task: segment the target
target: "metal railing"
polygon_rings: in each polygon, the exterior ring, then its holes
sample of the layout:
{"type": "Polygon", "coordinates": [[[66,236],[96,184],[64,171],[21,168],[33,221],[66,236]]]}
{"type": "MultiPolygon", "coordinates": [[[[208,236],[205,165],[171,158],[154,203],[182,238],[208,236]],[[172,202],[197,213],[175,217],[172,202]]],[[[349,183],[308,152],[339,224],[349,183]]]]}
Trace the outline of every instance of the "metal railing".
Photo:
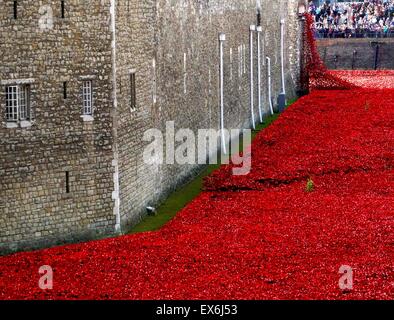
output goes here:
{"type": "Polygon", "coordinates": [[[349,39],[356,38],[394,38],[394,30],[391,30],[387,32],[379,31],[372,31],[369,30],[360,32],[350,31],[336,31],[332,32],[324,31],[319,31],[315,32],[315,36],[317,39],[334,38],[351,38],[349,39]]]}

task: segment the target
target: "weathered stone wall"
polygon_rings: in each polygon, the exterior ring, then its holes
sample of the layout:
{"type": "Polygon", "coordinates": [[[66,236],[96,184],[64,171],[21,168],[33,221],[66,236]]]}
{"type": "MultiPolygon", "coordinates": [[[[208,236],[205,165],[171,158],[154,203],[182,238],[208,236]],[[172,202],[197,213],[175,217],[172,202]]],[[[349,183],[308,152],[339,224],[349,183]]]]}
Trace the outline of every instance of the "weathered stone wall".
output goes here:
{"type": "Polygon", "coordinates": [[[299,1],[295,0],[288,0],[287,5],[286,36],[285,34],[286,52],[287,57],[285,60],[286,65],[285,68],[286,82],[288,89],[288,96],[291,98],[295,98],[301,88],[300,87],[300,75],[302,51],[303,44],[302,43],[303,36],[304,20],[298,16],[298,9],[299,1]]]}
{"type": "MultiPolygon", "coordinates": [[[[120,206],[124,231],[140,220],[146,213],[146,205],[156,206],[159,201],[194,174],[198,173],[201,167],[196,165],[145,165],[142,158],[143,151],[147,143],[142,141],[143,133],[150,128],[156,128],[165,133],[166,121],[175,121],[175,132],[181,128],[191,129],[195,133],[200,129],[219,129],[220,114],[219,101],[219,31],[227,34],[224,46],[225,110],[225,127],[229,129],[238,128],[249,128],[251,124],[249,89],[250,80],[249,55],[249,26],[256,23],[256,2],[234,0],[218,1],[196,0],[163,0],[140,2],[142,1],[119,1],[117,35],[118,47],[117,60],[120,112],[119,130],[120,206]],[[129,69],[136,69],[138,109],[130,112],[128,97],[129,69]]],[[[263,103],[264,113],[269,113],[265,56],[269,56],[272,62],[273,96],[275,100],[281,90],[280,71],[280,18],[286,18],[285,53],[285,70],[288,98],[294,97],[299,71],[298,65],[299,29],[296,1],[267,1],[262,1],[262,24],[263,30],[262,43],[263,103]]],[[[257,88],[255,88],[255,115],[258,120],[257,88]]]]}
{"type": "MultiPolygon", "coordinates": [[[[147,129],[156,128],[165,133],[166,121],[175,121],[175,129],[186,128],[195,132],[199,129],[219,129],[219,32],[225,33],[227,38],[224,45],[225,109],[225,128],[250,128],[251,118],[249,107],[249,26],[256,23],[256,8],[254,0],[102,0],[66,0],[66,17],[60,19],[60,1],[19,1],[17,21],[13,19],[13,1],[0,0],[0,52],[2,59],[0,66],[0,109],[5,110],[5,85],[23,79],[31,81],[33,119],[29,128],[7,128],[3,111],[0,129],[0,251],[16,250],[90,238],[127,231],[146,214],[146,205],[155,206],[173,190],[203,168],[198,165],[146,165],[143,160],[143,152],[148,143],[142,140],[147,129]],[[92,122],[84,122],[82,118],[82,80],[88,78],[93,82],[94,113],[92,122]],[[44,32],[37,25],[43,13],[39,11],[42,5],[50,5],[55,16],[53,28],[44,32]],[[136,108],[131,110],[130,73],[136,74],[136,108]],[[70,194],[65,191],[66,172],[69,172],[70,194]],[[67,99],[63,99],[63,84],[67,80],[67,99]],[[116,16],[115,31],[111,29],[112,17],[116,16]],[[110,9],[113,4],[116,8],[113,16],[110,9]],[[121,231],[117,228],[121,221],[121,231]]],[[[286,18],[285,53],[285,70],[288,99],[294,97],[299,71],[299,27],[296,15],[296,0],[271,1],[263,0],[262,5],[262,88],[264,113],[268,113],[267,84],[265,55],[272,59],[273,93],[274,101],[281,90],[280,39],[280,18],[286,18]]],[[[258,120],[257,91],[255,87],[255,115],[258,120]]]]}
{"type": "Polygon", "coordinates": [[[126,232],[131,224],[135,224],[139,219],[141,212],[145,212],[146,202],[152,198],[150,193],[158,182],[154,179],[149,179],[150,169],[146,167],[142,159],[144,145],[142,141],[143,132],[152,126],[151,120],[153,103],[152,98],[152,88],[154,77],[152,63],[154,56],[155,0],[143,1],[134,0],[130,1],[117,1],[116,14],[116,43],[117,97],[118,103],[117,122],[117,140],[119,171],[119,186],[120,210],[122,226],[122,231],[126,232]],[[131,88],[130,77],[131,72],[136,74],[136,108],[131,109],[130,92],[131,88]]]}
{"type": "Polygon", "coordinates": [[[394,69],[394,39],[388,38],[382,38],[378,39],[370,38],[365,38],[361,39],[319,39],[317,43],[320,55],[326,65],[330,69],[375,69],[375,58],[376,60],[376,67],[379,69],[394,69]],[[376,58],[376,48],[379,43],[379,50],[376,58]]]}
{"type": "Polygon", "coordinates": [[[48,1],[26,0],[18,2],[18,18],[13,20],[13,1],[0,0],[0,81],[23,79],[35,79],[31,84],[32,95],[31,100],[34,115],[29,128],[6,128],[5,117],[5,84],[0,85],[0,251],[42,246],[94,237],[98,234],[110,234],[114,229],[113,202],[110,195],[113,189],[112,147],[111,92],[111,34],[109,28],[109,1],[84,1],[74,0],[66,1],[66,19],[60,19],[60,1],[48,1]],[[93,80],[94,122],[83,122],[81,118],[82,110],[82,85],[81,78],[88,75],[93,80]],[[53,10],[54,21],[53,29],[45,31],[39,28],[39,21],[42,16],[39,12],[41,5],[50,5],[53,10]],[[69,171],[70,193],[66,194],[65,171],[69,171]],[[63,81],[67,81],[67,99],[63,99],[63,81]]]}

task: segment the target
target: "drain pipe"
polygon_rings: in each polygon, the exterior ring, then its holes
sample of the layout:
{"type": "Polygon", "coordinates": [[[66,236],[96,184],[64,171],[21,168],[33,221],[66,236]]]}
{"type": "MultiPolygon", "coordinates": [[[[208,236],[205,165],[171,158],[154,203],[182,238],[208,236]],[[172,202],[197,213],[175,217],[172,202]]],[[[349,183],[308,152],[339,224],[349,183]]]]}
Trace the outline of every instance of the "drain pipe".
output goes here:
{"type": "Polygon", "coordinates": [[[255,126],[254,105],[254,69],[254,60],[253,62],[254,57],[253,50],[254,52],[253,43],[253,34],[256,30],[256,26],[251,24],[250,29],[250,105],[252,122],[252,126],[255,131],[255,126]]]}
{"type": "Polygon", "coordinates": [[[281,69],[282,87],[282,94],[286,95],[285,80],[284,61],[284,32],[285,20],[283,19],[282,18],[280,22],[281,32],[281,69]]]}
{"type": "Polygon", "coordinates": [[[220,111],[221,117],[220,122],[221,130],[222,150],[225,155],[227,154],[225,137],[224,126],[224,42],[226,39],[226,35],[223,33],[219,33],[220,55],[220,111]]]}
{"type": "Polygon", "coordinates": [[[262,27],[258,25],[257,30],[257,49],[258,61],[257,59],[258,66],[257,70],[258,72],[258,76],[257,81],[258,79],[258,86],[257,84],[258,90],[258,99],[259,119],[261,124],[263,122],[262,105],[261,86],[261,41],[262,27]]]}
{"type": "Polygon", "coordinates": [[[271,80],[271,59],[268,57],[266,57],[267,65],[268,79],[267,83],[268,89],[268,94],[269,104],[271,115],[273,115],[274,114],[272,102],[272,97],[271,80]]]}

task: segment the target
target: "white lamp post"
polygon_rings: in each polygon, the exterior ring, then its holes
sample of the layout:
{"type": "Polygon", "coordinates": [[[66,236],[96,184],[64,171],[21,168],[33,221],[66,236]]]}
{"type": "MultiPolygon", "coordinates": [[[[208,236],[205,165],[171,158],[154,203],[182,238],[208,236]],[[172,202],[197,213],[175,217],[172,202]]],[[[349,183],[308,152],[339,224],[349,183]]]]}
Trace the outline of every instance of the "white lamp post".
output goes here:
{"type": "Polygon", "coordinates": [[[258,68],[257,67],[258,75],[257,80],[258,82],[258,99],[259,119],[261,124],[263,122],[262,105],[261,85],[261,41],[262,27],[258,25],[257,30],[257,52],[258,60],[257,58],[258,68]]]}
{"type": "Polygon", "coordinates": [[[254,55],[253,38],[253,34],[256,30],[256,26],[251,24],[250,29],[250,110],[251,112],[252,126],[255,131],[255,125],[254,106],[254,55]]]}
{"type": "Polygon", "coordinates": [[[267,80],[268,91],[268,95],[270,110],[272,116],[274,114],[272,102],[272,97],[271,80],[271,59],[268,57],[266,57],[267,63],[268,81],[267,80]]]}
{"type": "Polygon", "coordinates": [[[281,32],[281,72],[282,88],[282,92],[285,96],[286,95],[285,80],[285,74],[284,67],[285,69],[284,62],[284,34],[285,20],[283,19],[282,18],[280,22],[281,32]]]}
{"type": "Polygon", "coordinates": [[[226,36],[223,32],[219,34],[220,54],[220,112],[221,120],[220,118],[221,134],[222,146],[222,150],[224,154],[227,154],[225,137],[224,128],[224,41],[226,40],[226,36]]]}

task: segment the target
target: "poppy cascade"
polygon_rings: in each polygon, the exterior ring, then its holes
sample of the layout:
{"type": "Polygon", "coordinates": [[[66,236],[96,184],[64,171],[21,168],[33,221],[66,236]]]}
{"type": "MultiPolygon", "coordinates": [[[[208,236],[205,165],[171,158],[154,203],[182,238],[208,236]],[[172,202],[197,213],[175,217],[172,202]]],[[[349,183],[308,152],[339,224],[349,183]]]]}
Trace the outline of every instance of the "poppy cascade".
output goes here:
{"type": "Polygon", "coordinates": [[[322,61],[318,51],[315,38],[314,21],[313,17],[308,13],[304,14],[305,22],[305,26],[303,36],[303,66],[301,72],[301,86],[310,90],[323,90],[346,89],[351,89],[357,87],[355,84],[338,77],[327,69],[322,61]]]}

